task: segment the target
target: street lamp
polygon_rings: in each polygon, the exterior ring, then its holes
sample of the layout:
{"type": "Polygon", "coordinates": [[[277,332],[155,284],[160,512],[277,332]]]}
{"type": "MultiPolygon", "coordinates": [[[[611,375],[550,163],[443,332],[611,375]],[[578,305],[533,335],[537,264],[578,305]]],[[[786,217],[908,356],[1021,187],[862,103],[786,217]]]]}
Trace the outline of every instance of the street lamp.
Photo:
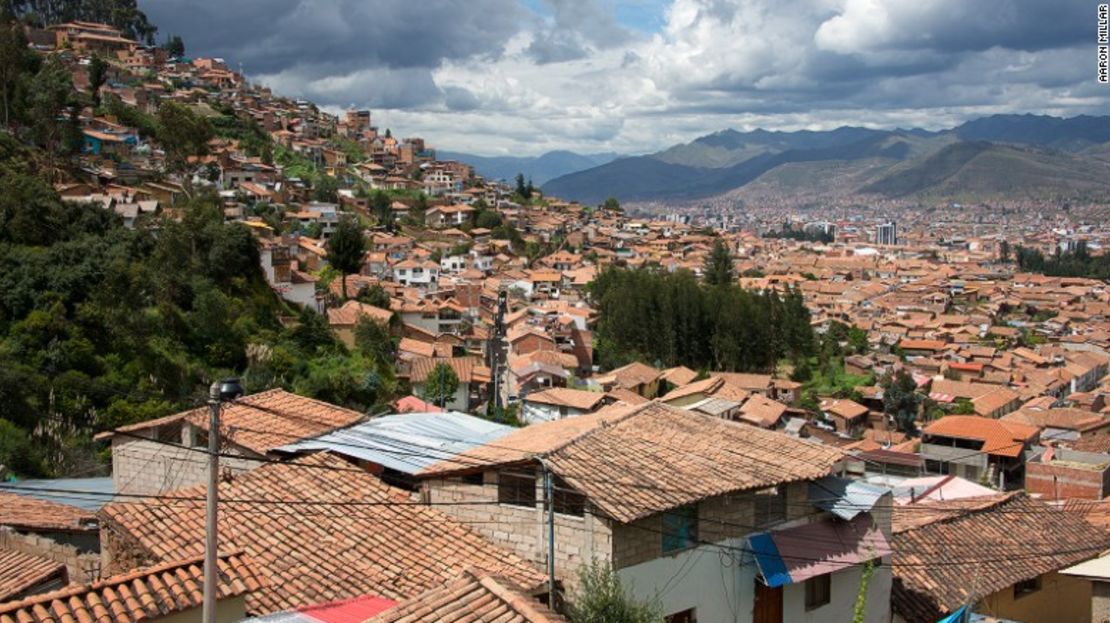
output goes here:
{"type": "Polygon", "coordinates": [[[220,443],[219,422],[220,410],[223,403],[237,399],[243,395],[244,391],[237,378],[228,378],[211,384],[208,403],[210,408],[208,439],[209,465],[206,504],[206,536],[203,591],[203,623],[215,623],[217,583],[218,579],[217,566],[217,537],[218,463],[220,443]]]}

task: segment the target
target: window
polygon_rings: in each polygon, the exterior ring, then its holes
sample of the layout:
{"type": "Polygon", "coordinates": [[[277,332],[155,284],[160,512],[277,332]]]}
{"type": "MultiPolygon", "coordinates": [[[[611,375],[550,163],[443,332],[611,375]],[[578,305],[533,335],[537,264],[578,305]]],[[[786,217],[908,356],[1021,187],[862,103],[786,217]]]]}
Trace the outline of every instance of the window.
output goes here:
{"type": "Polygon", "coordinates": [[[484,484],[484,472],[478,472],[470,474],[463,475],[461,479],[464,484],[471,485],[476,485],[480,486],[484,484]]]}
{"type": "Polygon", "coordinates": [[[1038,576],[1034,578],[1018,582],[1013,585],[1014,599],[1025,596],[1040,590],[1041,586],[1041,577],[1038,576]]]}
{"type": "Polygon", "coordinates": [[[579,517],[583,517],[585,513],[585,497],[581,494],[574,490],[560,477],[554,475],[553,486],[554,509],[556,513],[579,517]]]}
{"type": "Polygon", "coordinates": [[[765,526],[786,520],[786,486],[781,486],[754,491],[754,518],[756,526],[765,526]]]}
{"type": "Polygon", "coordinates": [[[534,508],[536,504],[536,488],[534,472],[500,472],[498,479],[498,501],[502,504],[534,508]]]}
{"type": "Polygon", "coordinates": [[[665,623],[696,623],[696,609],[688,609],[666,616],[664,619],[665,623]]]}
{"type": "Polygon", "coordinates": [[[666,554],[676,552],[693,547],[698,541],[698,517],[696,504],[677,508],[663,514],[662,521],[662,553],[666,554]]]}
{"type": "Polygon", "coordinates": [[[811,577],[805,581],[805,606],[807,611],[818,608],[829,603],[831,599],[831,574],[824,574],[819,576],[811,577]]]}

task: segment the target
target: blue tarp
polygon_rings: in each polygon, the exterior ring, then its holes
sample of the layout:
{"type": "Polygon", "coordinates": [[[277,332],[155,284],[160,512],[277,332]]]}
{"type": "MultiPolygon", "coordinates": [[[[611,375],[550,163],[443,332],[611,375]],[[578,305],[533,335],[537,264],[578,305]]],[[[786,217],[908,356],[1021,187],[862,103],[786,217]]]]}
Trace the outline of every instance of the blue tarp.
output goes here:
{"type": "Polygon", "coordinates": [[[773,588],[792,583],[791,578],[775,543],[768,532],[749,536],[749,542],[767,587],[773,588]]]}

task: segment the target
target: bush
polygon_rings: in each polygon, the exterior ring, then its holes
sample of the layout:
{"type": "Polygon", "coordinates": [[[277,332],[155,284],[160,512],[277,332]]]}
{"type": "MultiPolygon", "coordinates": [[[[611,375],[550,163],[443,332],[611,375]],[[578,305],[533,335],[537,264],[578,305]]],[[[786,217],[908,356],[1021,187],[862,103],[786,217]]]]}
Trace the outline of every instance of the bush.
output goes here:
{"type": "Polygon", "coordinates": [[[638,602],[625,591],[617,574],[609,564],[594,561],[579,568],[580,585],[574,601],[569,607],[568,617],[572,623],[654,623],[663,621],[657,602],[638,602]]]}

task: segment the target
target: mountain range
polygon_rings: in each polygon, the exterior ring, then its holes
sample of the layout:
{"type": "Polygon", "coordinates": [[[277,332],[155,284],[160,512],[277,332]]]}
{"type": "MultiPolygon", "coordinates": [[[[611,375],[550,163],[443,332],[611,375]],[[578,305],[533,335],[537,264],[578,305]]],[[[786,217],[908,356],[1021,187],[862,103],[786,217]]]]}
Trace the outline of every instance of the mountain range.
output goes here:
{"type": "Polygon", "coordinates": [[[472,165],[478,174],[488,179],[497,180],[513,180],[518,173],[523,175],[537,185],[541,185],[552,179],[569,174],[609,163],[618,157],[617,153],[579,154],[568,151],[550,151],[539,156],[527,157],[495,156],[481,156],[457,152],[437,150],[437,157],[443,160],[457,160],[472,165]]]}
{"type": "Polygon", "coordinates": [[[828,131],[723,130],[646,156],[626,157],[551,179],[542,185],[545,194],[597,204],[610,196],[631,202],[699,200],[723,196],[744,197],[762,193],[807,195],[852,194],[899,198],[1078,197],[1110,192],[1110,117],[1081,116],[1070,118],[1030,115],[997,115],[973,120],[948,130],[932,131],[917,129],[878,130],[858,127],[843,127],[828,131]]]}

